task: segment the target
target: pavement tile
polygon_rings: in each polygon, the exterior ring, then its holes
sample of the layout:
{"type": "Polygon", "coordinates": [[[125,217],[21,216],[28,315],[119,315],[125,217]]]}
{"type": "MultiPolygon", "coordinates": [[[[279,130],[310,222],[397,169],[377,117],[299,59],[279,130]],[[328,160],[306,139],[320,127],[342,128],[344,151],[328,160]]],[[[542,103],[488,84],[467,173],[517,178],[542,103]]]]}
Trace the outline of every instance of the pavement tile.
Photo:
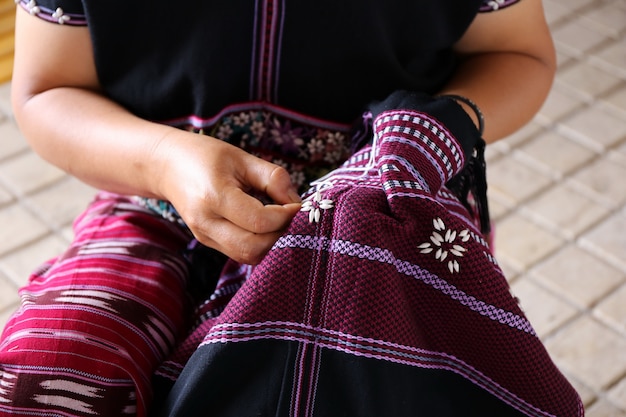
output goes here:
{"type": "Polygon", "coordinates": [[[592,159],[597,156],[597,153],[582,145],[556,132],[549,131],[540,135],[516,149],[522,156],[526,156],[528,161],[533,162],[545,171],[550,173],[559,178],[560,178],[581,167],[592,159]]]}
{"type": "Polygon", "coordinates": [[[8,119],[6,119],[0,123],[0,135],[2,146],[0,146],[0,161],[28,150],[29,148],[27,143],[18,129],[15,124],[8,119]]]}
{"type": "Polygon", "coordinates": [[[0,274],[0,311],[8,308],[14,305],[19,302],[19,297],[17,293],[17,288],[7,280],[2,277],[2,274],[0,274]]]}
{"type": "Polygon", "coordinates": [[[16,304],[8,306],[6,306],[3,311],[2,309],[0,312],[0,323],[3,323],[3,327],[4,329],[4,325],[8,320],[13,313],[18,307],[18,303],[16,303],[16,304]]]}
{"type": "Polygon", "coordinates": [[[625,166],[626,166],[626,141],[611,151],[611,159],[625,166]]]}
{"type": "Polygon", "coordinates": [[[621,410],[616,407],[605,400],[600,400],[589,407],[586,413],[586,417],[626,417],[626,411],[621,410]]]}
{"type": "Polygon", "coordinates": [[[498,160],[488,166],[487,175],[490,193],[498,194],[500,199],[516,205],[541,191],[551,185],[552,181],[549,175],[540,172],[516,159],[510,158],[498,160]]]}
{"type": "Polygon", "coordinates": [[[566,68],[570,66],[574,61],[575,63],[576,58],[570,55],[569,55],[562,51],[556,51],[556,60],[557,68],[566,68]]]}
{"type": "Polygon", "coordinates": [[[503,156],[506,152],[501,147],[495,146],[497,144],[491,144],[485,147],[485,160],[488,166],[494,161],[498,159],[503,156]]]}
{"type": "Polygon", "coordinates": [[[578,311],[556,296],[527,279],[516,280],[511,286],[512,292],[520,301],[520,304],[530,322],[533,326],[538,336],[542,339],[563,325],[577,315],[578,311]]]}
{"type": "Polygon", "coordinates": [[[626,372],[626,339],[622,337],[611,329],[584,315],[568,325],[546,341],[546,346],[556,364],[567,373],[580,380],[596,391],[600,391],[611,386],[620,380],[626,372]]]}
{"type": "Polygon", "coordinates": [[[0,255],[1,255],[42,237],[48,233],[48,229],[44,224],[23,208],[15,204],[13,204],[0,209],[0,224],[4,225],[0,229],[0,255]]]}
{"type": "Polygon", "coordinates": [[[612,293],[599,304],[594,310],[594,314],[596,317],[625,335],[626,335],[626,284],[612,293]]]}
{"type": "Polygon", "coordinates": [[[579,381],[575,378],[574,378],[569,375],[565,374],[566,377],[571,384],[578,393],[585,408],[589,407],[591,404],[597,400],[597,396],[595,392],[591,389],[579,381]]]}
{"type": "Polygon", "coordinates": [[[577,56],[582,56],[593,48],[599,45],[607,39],[606,35],[581,23],[578,19],[560,25],[552,30],[552,34],[556,48],[570,54],[577,56]]]}
{"type": "Polygon", "coordinates": [[[18,250],[14,251],[7,255],[0,257],[0,269],[16,287],[21,287],[26,284],[32,272],[41,264],[57,256],[66,250],[68,246],[67,242],[63,239],[55,235],[49,235],[18,250]]]}
{"type": "Polygon", "coordinates": [[[13,195],[11,194],[5,189],[0,185],[0,207],[1,207],[13,201],[14,199],[13,195]]]}
{"type": "Polygon", "coordinates": [[[508,151],[517,147],[544,131],[544,128],[535,119],[510,135],[488,146],[489,147],[497,147],[503,151],[508,151]]]}
{"type": "Polygon", "coordinates": [[[602,66],[607,70],[623,78],[626,78],[626,37],[622,37],[622,38],[605,46],[590,56],[590,61],[597,65],[602,66]]]}
{"type": "Polygon", "coordinates": [[[604,107],[615,112],[618,112],[618,117],[626,117],[626,87],[621,87],[612,92],[600,99],[600,101],[604,107]]]}
{"type": "Polygon", "coordinates": [[[584,308],[591,308],[626,281],[626,274],[611,266],[576,245],[569,245],[538,265],[529,272],[532,279],[544,286],[548,287],[568,300],[584,308]]]}
{"type": "Polygon", "coordinates": [[[623,181],[626,176],[626,166],[606,158],[601,158],[580,170],[568,178],[568,182],[578,190],[587,194],[604,204],[614,207],[626,203],[626,188],[623,181]]]}
{"type": "Polygon", "coordinates": [[[0,84],[0,113],[1,113],[11,118],[13,117],[13,111],[10,98],[11,84],[9,83],[0,84]]]}
{"type": "Polygon", "coordinates": [[[511,208],[497,200],[492,198],[488,194],[489,211],[492,222],[497,222],[503,217],[510,212],[511,208]]]}
{"type": "Polygon", "coordinates": [[[528,216],[538,223],[547,227],[554,233],[568,239],[573,239],[599,222],[610,213],[609,209],[564,183],[560,183],[548,189],[532,200],[525,203],[521,210],[528,216]]]}
{"type": "Polygon", "coordinates": [[[608,399],[622,410],[626,410],[626,379],[624,379],[609,390],[608,399]]]}
{"type": "Polygon", "coordinates": [[[0,179],[4,181],[13,191],[20,195],[25,195],[53,184],[58,181],[66,175],[62,170],[46,162],[33,152],[28,152],[0,163],[0,179]]]}
{"type": "Polygon", "coordinates": [[[617,76],[613,75],[609,72],[586,61],[581,61],[561,71],[554,84],[557,88],[566,90],[572,94],[577,94],[581,99],[592,100],[597,96],[616,88],[623,81],[617,76]]]}
{"type": "Polygon", "coordinates": [[[555,24],[566,17],[571,14],[571,8],[565,6],[557,2],[549,0],[543,0],[544,14],[545,12],[547,22],[551,25],[555,24]]]}
{"type": "Polygon", "coordinates": [[[71,225],[68,225],[63,228],[62,228],[60,232],[60,236],[65,239],[66,242],[71,243],[73,239],[74,235],[73,229],[71,225]]]}
{"type": "MultiPolygon", "coordinates": [[[[521,269],[520,267],[516,267],[505,260],[507,259],[503,259],[498,256],[499,251],[495,247],[495,252],[498,263],[504,275],[509,283],[514,282],[521,278],[522,278],[520,274],[521,269]]],[[[493,247],[492,250],[493,252],[493,247]]]]}
{"type": "Polygon", "coordinates": [[[592,9],[583,14],[580,20],[581,23],[609,36],[613,37],[617,37],[622,31],[626,30],[626,11],[615,6],[622,1],[621,1],[607,3],[592,9]]]}
{"type": "Polygon", "coordinates": [[[511,265],[518,270],[526,270],[550,254],[554,252],[563,244],[562,240],[548,232],[539,226],[515,213],[514,213],[499,221],[496,225],[495,246],[498,259],[502,258],[511,265]]]}
{"type": "Polygon", "coordinates": [[[581,237],[580,244],[587,249],[593,252],[602,259],[618,267],[623,271],[626,271],[626,209],[615,214],[587,233],[581,237]]]}
{"type": "Polygon", "coordinates": [[[554,85],[542,107],[539,111],[535,119],[543,124],[552,124],[565,116],[582,107],[583,105],[583,99],[575,97],[575,93],[563,91],[571,87],[564,88],[557,85],[554,85]]]}
{"type": "Polygon", "coordinates": [[[617,144],[626,138],[626,118],[615,115],[599,106],[594,105],[568,118],[559,124],[559,128],[566,136],[577,139],[599,151],[603,151],[617,144]]]}
{"type": "Polygon", "coordinates": [[[557,3],[561,4],[569,9],[569,10],[574,11],[580,10],[580,9],[588,6],[594,2],[596,0],[551,0],[557,3]]]}
{"type": "Polygon", "coordinates": [[[68,176],[68,177],[30,196],[26,199],[48,224],[57,229],[69,224],[73,221],[75,217],[83,211],[94,197],[96,190],[88,186],[76,179],[68,176]]]}
{"type": "Polygon", "coordinates": [[[576,57],[569,54],[564,51],[561,51],[557,50],[556,53],[557,67],[560,68],[566,68],[574,64],[572,63],[577,62],[577,58],[576,57]]]}

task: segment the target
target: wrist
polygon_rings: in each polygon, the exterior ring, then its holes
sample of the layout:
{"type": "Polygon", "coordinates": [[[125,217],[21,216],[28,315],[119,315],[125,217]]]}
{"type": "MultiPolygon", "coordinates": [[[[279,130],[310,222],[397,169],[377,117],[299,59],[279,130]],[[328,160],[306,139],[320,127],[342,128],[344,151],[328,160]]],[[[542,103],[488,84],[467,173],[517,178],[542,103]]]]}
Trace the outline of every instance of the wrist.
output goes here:
{"type": "Polygon", "coordinates": [[[178,161],[185,159],[185,147],[194,145],[191,141],[198,138],[192,137],[184,137],[193,134],[178,129],[167,126],[162,126],[164,130],[160,131],[158,138],[152,146],[146,164],[145,176],[147,183],[147,190],[156,198],[169,201],[172,198],[171,191],[176,189],[176,182],[181,181],[180,177],[180,173],[176,173],[176,166],[181,164],[178,161]]]}

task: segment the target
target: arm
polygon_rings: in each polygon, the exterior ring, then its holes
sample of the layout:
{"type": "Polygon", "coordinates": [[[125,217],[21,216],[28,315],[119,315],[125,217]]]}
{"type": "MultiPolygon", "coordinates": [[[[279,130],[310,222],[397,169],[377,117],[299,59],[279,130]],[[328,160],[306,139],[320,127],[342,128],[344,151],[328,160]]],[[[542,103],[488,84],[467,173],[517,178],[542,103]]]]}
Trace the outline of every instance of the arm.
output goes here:
{"type": "MultiPolygon", "coordinates": [[[[462,62],[456,74],[439,94],[456,94],[468,97],[480,107],[485,117],[485,130],[484,137],[487,142],[492,142],[509,135],[529,121],[541,107],[551,87],[556,67],[555,53],[550,32],[545,20],[541,0],[523,0],[508,8],[495,12],[479,14],[456,46],[456,50],[462,57],[462,62]]],[[[464,104],[460,103],[472,118],[476,121],[473,111],[464,104]]]]}
{"type": "Polygon", "coordinates": [[[254,157],[237,148],[216,139],[197,135],[140,119],[101,94],[96,72],[89,32],[86,27],[71,27],[43,22],[18,7],[16,22],[16,45],[14,75],[12,86],[12,101],[17,122],[33,149],[46,160],[93,186],[115,192],[161,198],[172,202],[199,241],[219,250],[237,260],[252,263],[257,262],[271,246],[299,208],[299,199],[292,188],[288,173],[283,169],[254,157]],[[256,189],[267,193],[278,205],[264,206],[245,192],[250,189],[256,189]]]}

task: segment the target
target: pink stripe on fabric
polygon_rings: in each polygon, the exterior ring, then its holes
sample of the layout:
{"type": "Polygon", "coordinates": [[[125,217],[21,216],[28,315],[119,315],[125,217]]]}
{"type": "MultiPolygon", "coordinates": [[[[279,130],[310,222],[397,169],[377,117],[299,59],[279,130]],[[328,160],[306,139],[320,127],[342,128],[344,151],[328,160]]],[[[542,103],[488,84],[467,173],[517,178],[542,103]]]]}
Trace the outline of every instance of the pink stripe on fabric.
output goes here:
{"type": "MultiPolygon", "coordinates": [[[[556,417],[551,414],[543,411],[529,404],[476,369],[458,358],[443,352],[432,351],[348,334],[323,328],[292,322],[261,322],[257,323],[230,323],[215,326],[205,339],[202,345],[232,342],[245,342],[268,339],[292,341],[303,343],[301,350],[320,348],[326,348],[343,352],[348,354],[428,369],[438,369],[452,371],[465,377],[514,407],[525,410],[530,416],[545,417],[556,417]]],[[[305,366],[301,363],[299,367],[305,366]]]]}
{"type": "Polygon", "coordinates": [[[486,303],[462,291],[436,275],[429,272],[417,265],[396,258],[392,251],[381,248],[373,247],[343,240],[329,239],[322,237],[317,237],[297,235],[287,235],[280,238],[273,248],[278,249],[290,248],[309,249],[316,249],[358,258],[394,265],[399,273],[410,276],[419,280],[439,291],[461,304],[482,315],[498,322],[536,336],[534,329],[528,320],[516,314],[486,303]]]}

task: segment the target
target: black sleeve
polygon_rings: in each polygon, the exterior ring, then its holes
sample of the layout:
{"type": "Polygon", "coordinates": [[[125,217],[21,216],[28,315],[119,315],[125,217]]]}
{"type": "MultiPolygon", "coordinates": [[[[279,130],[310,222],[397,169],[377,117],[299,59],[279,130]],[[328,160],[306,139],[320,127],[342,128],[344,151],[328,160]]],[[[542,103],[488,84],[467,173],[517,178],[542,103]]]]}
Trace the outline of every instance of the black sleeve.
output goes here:
{"type": "Polygon", "coordinates": [[[19,0],[18,4],[31,14],[49,22],[77,26],[83,26],[87,25],[83,5],[81,0],[19,0]]]}

